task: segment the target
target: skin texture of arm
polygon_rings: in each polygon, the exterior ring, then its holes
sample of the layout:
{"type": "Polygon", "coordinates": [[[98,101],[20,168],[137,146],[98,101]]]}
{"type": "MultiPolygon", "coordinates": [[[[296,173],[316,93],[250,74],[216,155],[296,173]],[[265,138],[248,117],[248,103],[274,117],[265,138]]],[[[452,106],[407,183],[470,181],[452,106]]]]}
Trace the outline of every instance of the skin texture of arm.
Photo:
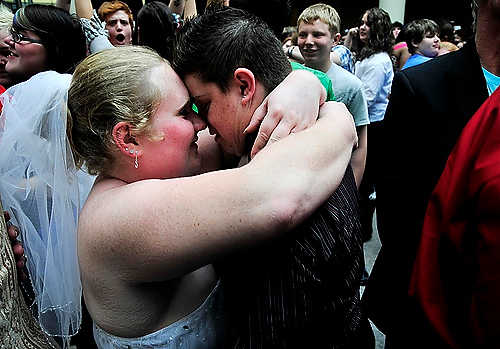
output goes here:
{"type": "Polygon", "coordinates": [[[353,41],[356,37],[357,39],[359,35],[359,28],[351,28],[348,32],[348,33],[344,42],[344,46],[351,50],[352,49],[353,41]]]}
{"type": "Polygon", "coordinates": [[[331,52],[330,54],[330,58],[331,62],[340,66],[341,66],[342,63],[341,62],[339,57],[335,52],[331,52]]]}
{"type": "Polygon", "coordinates": [[[407,47],[403,47],[405,48],[401,48],[399,54],[399,69],[401,70],[410,56],[410,55],[409,51],[407,47]]]}
{"type": "Polygon", "coordinates": [[[365,167],[366,163],[367,147],[367,125],[357,127],[358,141],[358,147],[353,151],[351,159],[351,164],[353,171],[355,179],[356,185],[359,190],[359,186],[363,177],[365,167]]]}
{"type": "Polygon", "coordinates": [[[183,18],[186,19],[193,17],[195,17],[197,14],[197,10],[195,0],[186,0],[185,5],[183,18]]]}
{"type": "Polygon", "coordinates": [[[92,4],[90,0],[75,0],[75,7],[76,13],[79,18],[85,18],[89,19],[91,18],[93,13],[93,9],[92,4]]]}
{"type": "Polygon", "coordinates": [[[343,104],[330,102],[321,107],[322,118],[312,127],[267,147],[249,164],[240,168],[209,173],[198,176],[165,180],[147,180],[126,185],[120,184],[108,184],[108,188],[91,194],[80,216],[79,231],[79,260],[105,265],[122,280],[130,282],[147,282],[173,279],[212,262],[225,253],[250,246],[277,236],[295,227],[326,200],[339,184],[351,155],[352,147],[356,139],[352,118],[343,104]]]}

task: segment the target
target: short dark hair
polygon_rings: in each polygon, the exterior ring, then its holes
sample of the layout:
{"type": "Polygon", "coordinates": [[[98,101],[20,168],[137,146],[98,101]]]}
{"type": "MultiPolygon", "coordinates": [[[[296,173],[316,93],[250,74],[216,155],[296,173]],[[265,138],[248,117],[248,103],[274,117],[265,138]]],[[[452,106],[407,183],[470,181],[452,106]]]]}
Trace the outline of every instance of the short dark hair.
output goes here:
{"type": "Polygon", "coordinates": [[[250,69],[258,81],[262,83],[268,93],[278,85],[291,71],[291,67],[282,49],[281,44],[266,23],[259,18],[245,11],[229,7],[209,6],[203,14],[185,22],[176,41],[172,63],[174,69],[183,80],[187,74],[198,73],[203,82],[213,82],[225,93],[228,89],[230,78],[238,67],[250,69]]]}
{"type": "Polygon", "coordinates": [[[435,21],[428,19],[418,19],[420,20],[415,20],[407,24],[404,29],[404,36],[408,45],[409,52],[413,54],[416,50],[412,43],[420,43],[428,33],[432,35],[439,35],[439,27],[435,21]]]}
{"type": "Polygon", "coordinates": [[[67,11],[51,5],[45,5],[33,4],[19,9],[15,14],[11,31],[16,32],[27,30],[32,31],[39,36],[47,52],[47,70],[54,70],[60,73],[72,73],[77,64],[86,57],[87,47],[85,36],[79,20],[74,16],[70,15],[67,11]]]}
{"type": "Polygon", "coordinates": [[[399,28],[401,28],[399,29],[403,28],[403,24],[401,22],[397,21],[396,21],[392,23],[392,27],[391,27],[392,29],[399,28]]]}
{"type": "Polygon", "coordinates": [[[177,25],[174,20],[174,15],[167,5],[158,1],[154,1],[144,5],[139,12],[137,18],[137,28],[139,32],[138,44],[152,48],[164,58],[171,61],[175,34],[177,25]]]}

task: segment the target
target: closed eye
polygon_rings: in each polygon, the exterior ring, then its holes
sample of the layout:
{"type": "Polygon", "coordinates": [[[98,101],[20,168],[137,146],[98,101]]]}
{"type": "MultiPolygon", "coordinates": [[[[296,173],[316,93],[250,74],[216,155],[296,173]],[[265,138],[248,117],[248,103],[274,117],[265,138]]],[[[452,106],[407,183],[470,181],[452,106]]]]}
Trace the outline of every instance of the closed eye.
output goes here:
{"type": "Polygon", "coordinates": [[[179,116],[180,115],[184,117],[185,117],[189,115],[193,112],[193,103],[190,101],[188,101],[182,108],[179,112],[179,116]]]}
{"type": "Polygon", "coordinates": [[[198,110],[197,114],[202,120],[207,121],[208,112],[210,105],[210,103],[204,103],[196,102],[195,104],[198,110]]]}

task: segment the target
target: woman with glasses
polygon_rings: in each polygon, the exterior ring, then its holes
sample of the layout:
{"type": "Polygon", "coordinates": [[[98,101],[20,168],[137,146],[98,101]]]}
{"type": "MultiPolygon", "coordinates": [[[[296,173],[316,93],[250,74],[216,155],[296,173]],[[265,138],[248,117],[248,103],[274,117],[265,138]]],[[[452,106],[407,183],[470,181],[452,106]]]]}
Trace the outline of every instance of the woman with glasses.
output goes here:
{"type": "Polygon", "coordinates": [[[60,73],[71,73],[76,65],[86,56],[87,49],[85,37],[79,20],[71,15],[66,11],[53,6],[43,5],[30,5],[18,10],[14,16],[10,38],[6,39],[10,47],[10,52],[6,66],[6,70],[16,82],[21,82],[42,71],[53,70],[60,73]]]}

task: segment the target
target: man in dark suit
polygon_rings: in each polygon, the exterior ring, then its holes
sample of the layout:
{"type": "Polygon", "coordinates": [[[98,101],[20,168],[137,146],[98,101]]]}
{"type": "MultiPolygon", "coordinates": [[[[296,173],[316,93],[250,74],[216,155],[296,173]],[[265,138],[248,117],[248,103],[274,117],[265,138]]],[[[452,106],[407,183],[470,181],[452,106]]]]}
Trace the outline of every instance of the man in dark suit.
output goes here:
{"type": "Polygon", "coordinates": [[[421,234],[423,220],[429,198],[444,168],[447,158],[468,120],[488,97],[488,90],[483,68],[495,75],[500,76],[500,0],[473,0],[477,14],[476,39],[461,50],[435,59],[429,62],[398,73],[394,78],[391,97],[384,121],[370,136],[380,138],[379,146],[373,150],[377,165],[376,181],[378,230],[381,238],[382,246],[363,298],[369,317],[386,335],[386,348],[409,348],[426,346],[447,348],[438,336],[433,332],[416,304],[408,295],[409,282],[421,234]]]}

